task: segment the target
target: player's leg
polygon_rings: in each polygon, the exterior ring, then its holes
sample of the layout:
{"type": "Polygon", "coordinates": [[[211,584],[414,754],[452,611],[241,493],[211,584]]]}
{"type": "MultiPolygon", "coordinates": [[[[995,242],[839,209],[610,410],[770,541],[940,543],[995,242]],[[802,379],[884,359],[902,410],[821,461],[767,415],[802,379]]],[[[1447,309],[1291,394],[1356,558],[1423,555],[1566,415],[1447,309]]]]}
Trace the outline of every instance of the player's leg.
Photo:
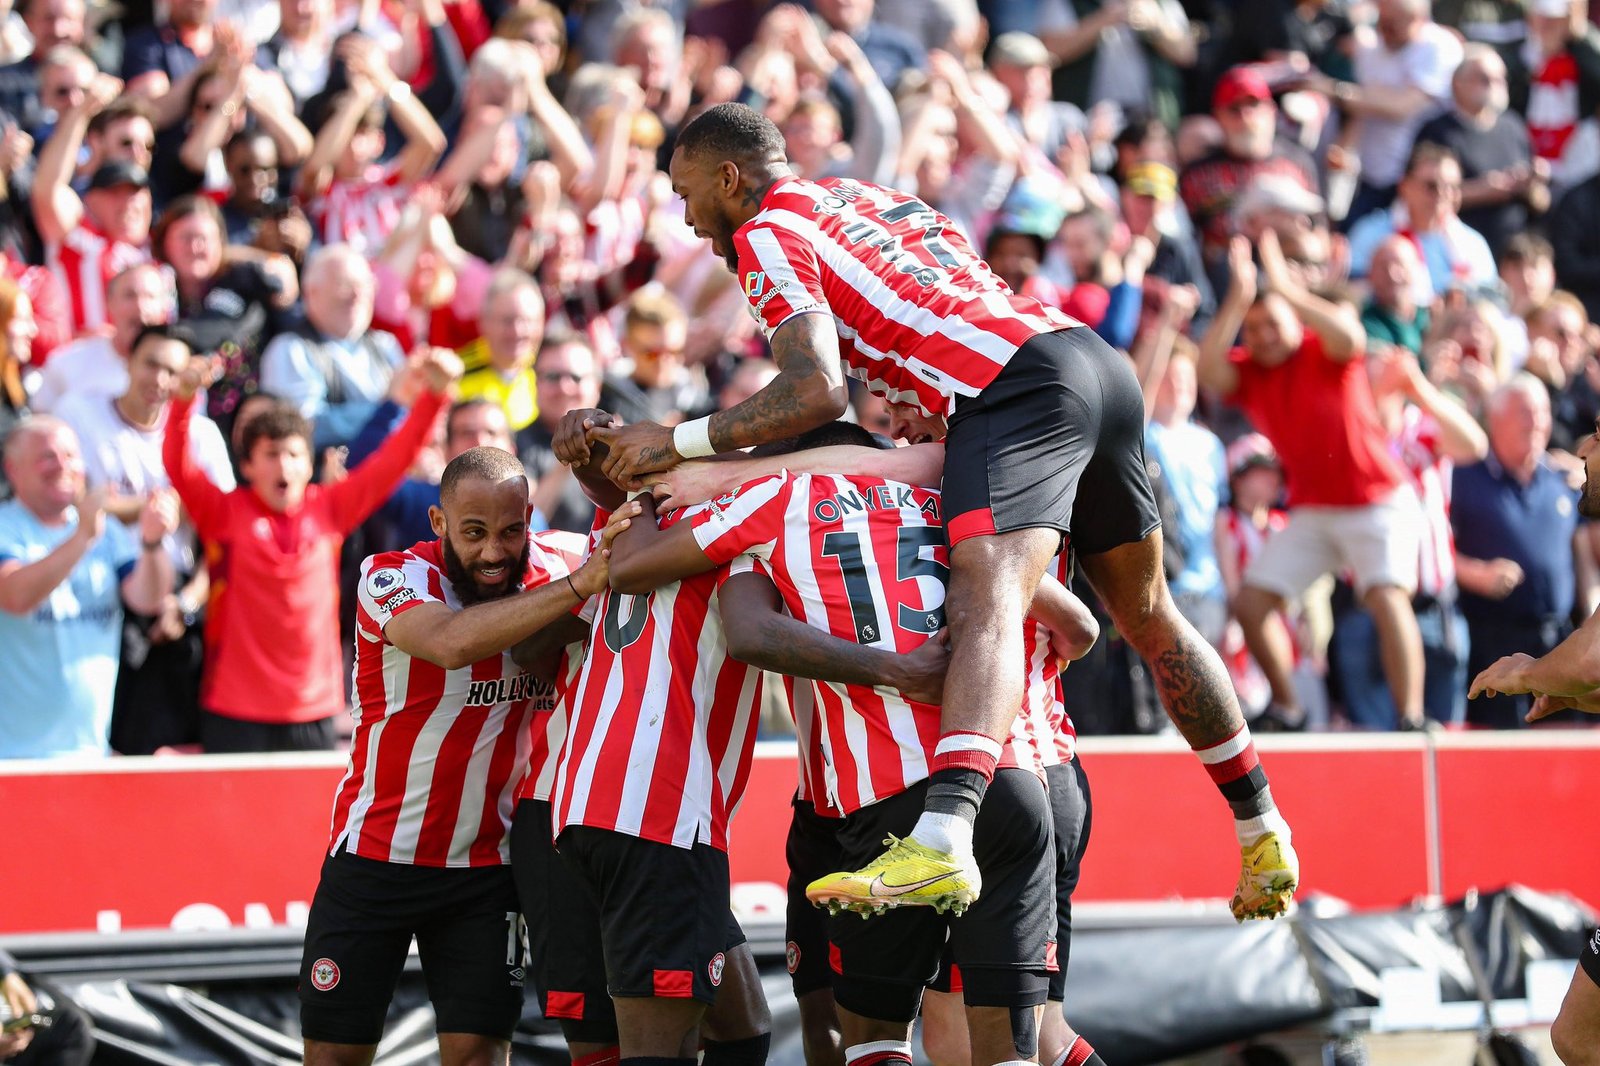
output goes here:
{"type": "MultiPolygon", "coordinates": [[[[1165,711],[1201,760],[1232,808],[1242,856],[1241,875],[1233,906],[1236,917],[1272,917],[1286,908],[1298,879],[1297,860],[1289,845],[1288,826],[1275,807],[1227,671],[1218,653],[1176,609],[1164,577],[1159,516],[1146,470],[1143,445],[1144,411],[1142,395],[1125,358],[1111,351],[1084,345],[1081,360],[1095,370],[1100,384],[1100,425],[1094,453],[1082,473],[1077,490],[1086,504],[1074,512],[1071,543],[1120,633],[1150,666],[1165,711]]],[[[1258,563],[1264,561],[1276,545],[1271,541],[1258,563]]]]}
{"type": "Polygon", "coordinates": [[[405,963],[412,938],[413,918],[408,905],[410,867],[373,861],[343,853],[326,859],[308,917],[299,982],[301,1028],[305,1043],[304,1062],[310,1066],[365,1066],[373,1060],[393,993],[405,963]]]}
{"type": "Polygon", "coordinates": [[[841,1022],[831,986],[796,995],[801,1027],[802,1045],[806,1066],[843,1066],[845,1060],[841,1022]]]}
{"type": "Polygon", "coordinates": [[[951,926],[951,950],[959,965],[965,1002],[971,1066],[992,1066],[1000,1062],[1039,1061],[1041,1015],[1048,996],[1051,961],[1055,955],[1055,869],[1057,864],[1050,801],[1043,782],[1030,770],[1009,769],[998,771],[977,825],[977,852],[988,887],[982,898],[951,926]]]}
{"type": "Polygon", "coordinates": [[[562,832],[557,845],[574,876],[588,888],[598,909],[608,987],[615,1007],[622,1066],[647,1066],[630,1060],[654,1060],[648,1066],[692,1066],[698,1050],[699,1026],[722,981],[726,965],[729,879],[726,854],[705,844],[679,848],[605,830],[573,825],[562,832]]]}
{"type": "Polygon", "coordinates": [[[619,1056],[615,1011],[606,985],[598,910],[586,886],[573,875],[551,839],[551,816],[549,802],[527,798],[519,802],[511,830],[511,856],[519,903],[528,934],[528,972],[543,1015],[559,1023],[573,1062],[585,1066],[613,1066],[619,1056]]]}
{"type": "Polygon", "coordinates": [[[1072,896],[1080,878],[1081,866],[1092,828],[1092,802],[1087,777],[1079,757],[1046,769],[1055,852],[1056,968],[1048,973],[1047,999],[1040,1025],[1040,1063],[1046,1066],[1104,1066],[1086,1041],[1067,1022],[1064,1008],[1066,980],[1070,957],[1072,926],[1072,896]]]}
{"type": "MultiPolygon", "coordinates": [[[[1020,347],[1003,371],[980,395],[961,399],[951,417],[946,442],[942,505],[951,570],[945,610],[950,629],[951,654],[925,812],[910,835],[864,867],[814,885],[811,898],[831,897],[852,906],[884,907],[917,904],[963,909],[979,896],[981,883],[973,857],[972,826],[1021,700],[1025,669],[1021,625],[1038,584],[1071,527],[1080,478],[1102,442],[1102,370],[1083,354],[1095,346],[1104,350],[1106,366],[1127,362],[1085,328],[1039,335],[1020,347]],[[885,899],[870,889],[881,878],[882,885],[915,886],[885,899]]],[[[1140,415],[1135,445],[1142,448],[1142,403],[1136,380],[1131,386],[1140,415]]],[[[1152,497],[1147,508],[1158,523],[1152,497]]]]}
{"type": "Polygon", "coordinates": [[[911,835],[918,843],[968,859],[972,850],[971,827],[1022,699],[1025,683],[1026,657],[1023,646],[1023,624],[1039,582],[1062,545],[1059,531],[1050,528],[1027,528],[989,535],[972,536],[952,544],[946,609],[951,651],[941,715],[941,737],[933,760],[926,812],[911,835]]]}
{"type": "MultiPolygon", "coordinates": [[[[936,974],[950,919],[925,906],[894,909],[882,917],[866,923],[848,910],[828,915],[825,923],[846,1066],[910,1066],[910,1035],[926,985],[936,974]]],[[[907,791],[879,801],[846,817],[836,834],[842,863],[848,866],[873,856],[886,836],[901,836],[908,832],[922,811],[927,782],[920,782],[907,791]]]]}
{"type": "Polygon", "coordinates": [[[701,1066],[763,1066],[770,1052],[772,1020],[753,953],[738,921],[730,914],[728,918],[728,937],[724,963],[715,1002],[708,1010],[700,1026],[701,1048],[701,1066]]]}
{"type": "Polygon", "coordinates": [[[1600,984],[1600,929],[1596,929],[1583,949],[1578,966],[1550,1034],[1553,1047],[1564,1066],[1600,1066],[1600,984]]]}
{"type": "MultiPolygon", "coordinates": [[[[937,980],[924,994],[921,1009],[921,1040],[923,1049],[932,1066],[970,1066],[970,1036],[968,1031],[965,1003],[958,984],[941,989],[937,980]]],[[[941,979],[946,976],[942,965],[941,979]]]]}
{"type": "Polygon", "coordinates": [[[824,913],[805,897],[805,888],[812,880],[842,865],[837,835],[842,819],[819,816],[811,803],[796,797],[792,803],[792,819],[785,847],[788,870],[786,916],[786,964],[799,1011],[802,1042],[806,1066],[844,1066],[840,1021],[832,990],[832,974],[824,913]]]}
{"type": "Polygon", "coordinates": [[[422,970],[436,1017],[443,1066],[500,1066],[509,1061],[510,1038],[521,1015],[526,971],[525,934],[510,866],[495,866],[421,871],[432,881],[430,916],[418,925],[416,937],[422,970]]]}
{"type": "Polygon", "coordinates": [[[1087,576],[1106,603],[1118,630],[1150,666],[1167,713],[1199,758],[1231,808],[1242,858],[1241,875],[1231,907],[1236,918],[1275,917],[1286,909],[1298,882],[1298,861],[1292,849],[1288,824],[1276,807],[1269,785],[1221,658],[1173,607],[1161,570],[1159,532],[1142,541],[1080,558],[1087,576]]]}

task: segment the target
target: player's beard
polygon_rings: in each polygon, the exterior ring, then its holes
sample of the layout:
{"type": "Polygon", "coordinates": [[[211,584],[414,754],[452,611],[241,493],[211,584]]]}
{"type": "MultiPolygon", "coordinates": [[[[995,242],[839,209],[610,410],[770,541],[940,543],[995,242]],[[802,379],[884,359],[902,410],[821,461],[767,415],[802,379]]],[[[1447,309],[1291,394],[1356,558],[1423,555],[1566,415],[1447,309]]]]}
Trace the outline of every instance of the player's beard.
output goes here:
{"type": "Polygon", "coordinates": [[[532,544],[525,539],[520,556],[514,566],[507,565],[508,577],[498,589],[486,589],[478,582],[453,548],[449,535],[441,538],[444,571],[454,590],[458,599],[464,607],[509,595],[521,589],[522,576],[527,572],[532,544]]]}

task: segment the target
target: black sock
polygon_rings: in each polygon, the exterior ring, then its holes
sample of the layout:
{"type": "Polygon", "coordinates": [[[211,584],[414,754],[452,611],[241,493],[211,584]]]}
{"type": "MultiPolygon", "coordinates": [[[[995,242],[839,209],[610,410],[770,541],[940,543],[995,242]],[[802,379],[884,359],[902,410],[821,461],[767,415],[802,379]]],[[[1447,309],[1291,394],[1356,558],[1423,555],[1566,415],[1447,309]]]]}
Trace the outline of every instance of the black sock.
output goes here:
{"type": "Polygon", "coordinates": [[[930,776],[924,807],[927,812],[955,815],[970,823],[974,822],[990,780],[979,771],[961,767],[950,767],[934,771],[930,776]]]}
{"type": "Polygon", "coordinates": [[[703,1054],[701,1061],[702,1066],[764,1066],[769,1054],[772,1034],[768,1032],[740,1040],[726,1041],[703,1040],[702,1045],[703,1054]]]}

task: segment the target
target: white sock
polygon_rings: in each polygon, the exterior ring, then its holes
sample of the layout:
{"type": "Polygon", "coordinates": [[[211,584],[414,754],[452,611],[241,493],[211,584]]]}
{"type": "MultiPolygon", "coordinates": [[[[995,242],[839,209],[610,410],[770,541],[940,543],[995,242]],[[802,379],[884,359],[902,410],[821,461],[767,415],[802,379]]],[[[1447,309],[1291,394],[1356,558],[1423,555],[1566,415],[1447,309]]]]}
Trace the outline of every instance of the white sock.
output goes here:
{"type": "Polygon", "coordinates": [[[1278,809],[1274,808],[1262,814],[1248,819],[1235,819],[1234,823],[1237,839],[1241,847],[1249,847],[1269,832],[1274,833],[1286,844],[1291,840],[1291,828],[1278,809]]]}
{"type": "Polygon", "coordinates": [[[931,849],[948,853],[959,858],[970,857],[973,853],[973,825],[958,815],[923,811],[909,837],[919,844],[931,849]]]}

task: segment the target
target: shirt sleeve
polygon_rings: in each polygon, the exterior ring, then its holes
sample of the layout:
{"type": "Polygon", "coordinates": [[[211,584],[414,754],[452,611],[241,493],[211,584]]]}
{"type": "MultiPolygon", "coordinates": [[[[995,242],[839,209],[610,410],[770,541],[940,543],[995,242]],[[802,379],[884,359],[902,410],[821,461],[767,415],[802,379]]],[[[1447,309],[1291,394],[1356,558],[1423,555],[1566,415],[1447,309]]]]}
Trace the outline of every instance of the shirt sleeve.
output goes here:
{"type": "Polygon", "coordinates": [[[373,639],[383,639],[383,628],[395,617],[426,602],[443,602],[435,587],[431,575],[433,569],[420,559],[405,553],[393,552],[368,557],[363,563],[357,590],[359,609],[357,616],[358,625],[373,639]]]}
{"type": "Polygon", "coordinates": [[[220,536],[226,512],[228,493],[210,480],[195,461],[194,450],[190,446],[192,424],[191,417],[195,401],[179,399],[171,403],[162,448],[162,460],[169,479],[189,514],[197,531],[204,538],[215,540],[220,536]]]}
{"type": "Polygon", "coordinates": [[[688,518],[697,543],[710,561],[723,565],[737,556],[747,553],[763,558],[769,558],[782,531],[787,502],[796,487],[808,481],[807,475],[794,476],[784,473],[750,482],[692,512],[688,518]]]}
{"type": "Polygon", "coordinates": [[[769,338],[784,323],[796,315],[816,311],[828,312],[829,308],[821,284],[820,265],[813,248],[794,231],[765,225],[741,229],[733,237],[739,265],[738,276],[751,313],[769,338]]]}
{"type": "Polygon", "coordinates": [[[1451,83],[1455,69],[1459,66],[1463,56],[1462,44],[1451,34],[1441,27],[1434,26],[1438,32],[1429,42],[1429,47],[1424,50],[1422,62],[1411,68],[1414,85],[1437,101],[1448,101],[1451,97],[1451,83]]]}

